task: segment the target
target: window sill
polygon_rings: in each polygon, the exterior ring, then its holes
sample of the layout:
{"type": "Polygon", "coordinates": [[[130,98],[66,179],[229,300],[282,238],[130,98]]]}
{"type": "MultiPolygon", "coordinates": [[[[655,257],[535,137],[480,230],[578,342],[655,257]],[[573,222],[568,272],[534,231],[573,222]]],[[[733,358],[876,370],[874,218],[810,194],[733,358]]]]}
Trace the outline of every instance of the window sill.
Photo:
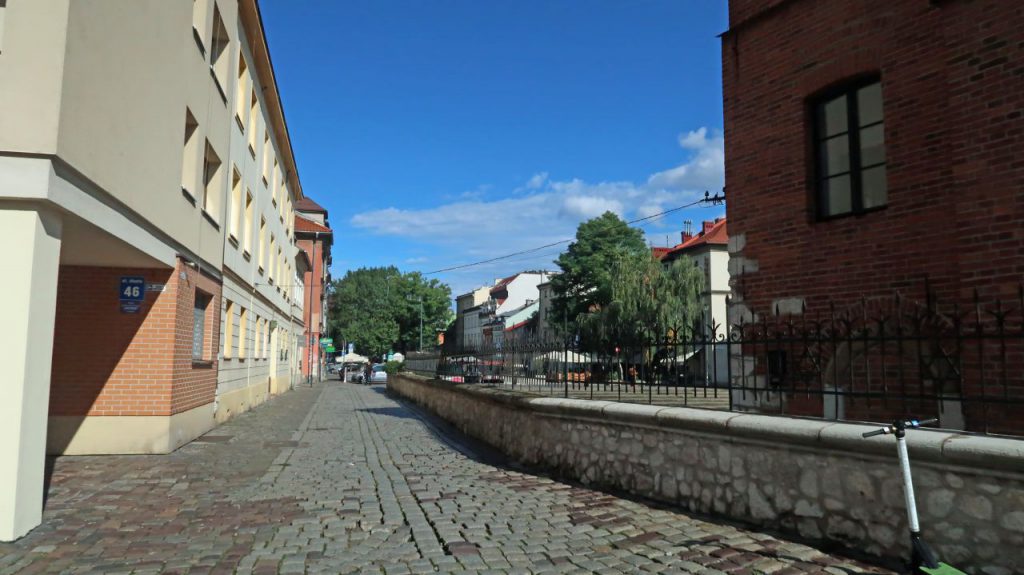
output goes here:
{"type": "Polygon", "coordinates": [[[235,120],[238,127],[241,133],[244,134],[245,132],[244,122],[243,121],[237,113],[235,116],[235,120]]]}
{"type": "Polygon", "coordinates": [[[262,183],[265,188],[269,186],[266,176],[263,176],[262,179],[262,183]]]}
{"type": "Polygon", "coordinates": [[[203,207],[202,212],[204,217],[216,230],[220,231],[220,225],[218,221],[203,207]]]}
{"type": "Polygon", "coordinates": [[[228,240],[231,245],[235,248],[237,249],[239,246],[239,242],[237,238],[232,234],[229,234],[228,240]]]}
{"type": "Polygon", "coordinates": [[[248,144],[248,150],[252,158],[255,160],[256,156],[255,150],[252,144],[248,144]]]}
{"type": "Polygon", "coordinates": [[[251,261],[251,254],[249,250],[245,249],[244,251],[243,249],[243,258],[247,261],[251,261]]]}
{"type": "Polygon", "coordinates": [[[839,214],[824,216],[826,215],[819,215],[816,220],[816,223],[823,223],[850,218],[857,218],[865,216],[885,210],[888,206],[888,204],[883,205],[857,211],[846,212],[839,214]]]}
{"type": "Polygon", "coordinates": [[[183,197],[192,204],[193,208],[197,205],[197,201],[194,195],[190,191],[183,187],[181,189],[183,197]]]}
{"type": "Polygon", "coordinates": [[[258,272],[260,275],[264,275],[264,270],[262,266],[261,266],[259,267],[258,268],[258,272]]]}
{"type": "Polygon", "coordinates": [[[213,366],[213,361],[207,360],[201,360],[193,358],[191,363],[193,368],[206,369],[211,369],[213,366]]]}

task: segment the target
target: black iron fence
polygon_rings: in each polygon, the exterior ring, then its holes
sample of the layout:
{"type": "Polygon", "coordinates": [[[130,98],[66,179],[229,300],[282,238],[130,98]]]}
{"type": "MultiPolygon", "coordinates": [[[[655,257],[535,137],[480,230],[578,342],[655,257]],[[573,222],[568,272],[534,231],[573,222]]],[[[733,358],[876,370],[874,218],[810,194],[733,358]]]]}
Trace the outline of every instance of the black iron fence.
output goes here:
{"type": "Polygon", "coordinates": [[[1024,435],[1024,289],[1011,301],[982,302],[976,297],[971,306],[941,306],[932,296],[916,302],[898,296],[865,300],[839,310],[832,306],[822,313],[775,314],[752,321],[737,320],[723,326],[647,329],[601,345],[581,345],[575,337],[560,341],[503,341],[499,339],[465,349],[447,348],[433,354],[415,354],[405,361],[409,370],[448,381],[502,387],[542,395],[739,411],[749,411],[852,421],[887,421],[903,416],[938,417],[943,428],[1024,435]],[[640,333],[666,333],[664,337],[640,337],[640,333]]]}

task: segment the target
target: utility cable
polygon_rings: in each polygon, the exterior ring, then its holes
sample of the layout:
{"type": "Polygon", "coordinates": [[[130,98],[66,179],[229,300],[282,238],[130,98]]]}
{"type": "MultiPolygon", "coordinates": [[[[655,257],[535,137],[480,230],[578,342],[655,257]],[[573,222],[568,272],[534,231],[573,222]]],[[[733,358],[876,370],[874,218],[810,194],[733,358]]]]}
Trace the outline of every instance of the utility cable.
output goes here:
{"type": "MultiPolygon", "coordinates": [[[[503,255],[475,262],[458,265],[423,273],[424,276],[473,267],[535,252],[574,241],[575,237],[554,242],[540,246],[503,255]]],[[[717,204],[724,201],[724,194],[720,193],[712,196],[706,191],[704,197],[691,203],[669,209],[658,213],[628,221],[626,225],[631,225],[649,221],[702,203],[717,204]]]]}

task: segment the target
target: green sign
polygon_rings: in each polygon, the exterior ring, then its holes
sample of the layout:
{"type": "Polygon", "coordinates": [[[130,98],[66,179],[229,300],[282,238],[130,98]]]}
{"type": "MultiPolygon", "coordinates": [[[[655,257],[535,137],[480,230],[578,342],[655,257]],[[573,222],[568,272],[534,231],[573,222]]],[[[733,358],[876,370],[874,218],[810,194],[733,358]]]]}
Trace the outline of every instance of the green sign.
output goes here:
{"type": "Polygon", "coordinates": [[[387,355],[387,361],[392,361],[394,356],[394,355],[393,351],[389,351],[387,355]]]}
{"type": "Polygon", "coordinates": [[[326,353],[334,353],[335,351],[335,347],[332,345],[327,345],[325,349],[326,353]]]}
{"type": "Polygon", "coordinates": [[[327,345],[333,344],[333,338],[321,338],[320,340],[320,344],[327,345]]]}

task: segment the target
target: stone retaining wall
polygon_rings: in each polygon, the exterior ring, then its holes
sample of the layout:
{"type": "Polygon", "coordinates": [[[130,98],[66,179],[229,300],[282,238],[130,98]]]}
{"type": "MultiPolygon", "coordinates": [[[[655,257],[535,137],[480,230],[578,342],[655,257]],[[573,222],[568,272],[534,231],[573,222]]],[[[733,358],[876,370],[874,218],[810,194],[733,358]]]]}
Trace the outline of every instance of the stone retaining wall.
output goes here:
{"type": "MultiPolygon", "coordinates": [[[[864,439],[860,435],[873,427],[845,423],[704,410],[529,396],[525,394],[401,375],[389,378],[388,390],[413,401],[526,465],[538,466],[589,485],[619,490],[671,503],[689,510],[720,515],[796,534],[812,540],[826,540],[885,558],[908,556],[904,502],[893,437],[887,436],[864,439]]],[[[1009,575],[1024,571],[1024,441],[922,430],[908,433],[908,448],[913,465],[919,510],[925,536],[945,560],[972,574],[1009,575]]]]}

